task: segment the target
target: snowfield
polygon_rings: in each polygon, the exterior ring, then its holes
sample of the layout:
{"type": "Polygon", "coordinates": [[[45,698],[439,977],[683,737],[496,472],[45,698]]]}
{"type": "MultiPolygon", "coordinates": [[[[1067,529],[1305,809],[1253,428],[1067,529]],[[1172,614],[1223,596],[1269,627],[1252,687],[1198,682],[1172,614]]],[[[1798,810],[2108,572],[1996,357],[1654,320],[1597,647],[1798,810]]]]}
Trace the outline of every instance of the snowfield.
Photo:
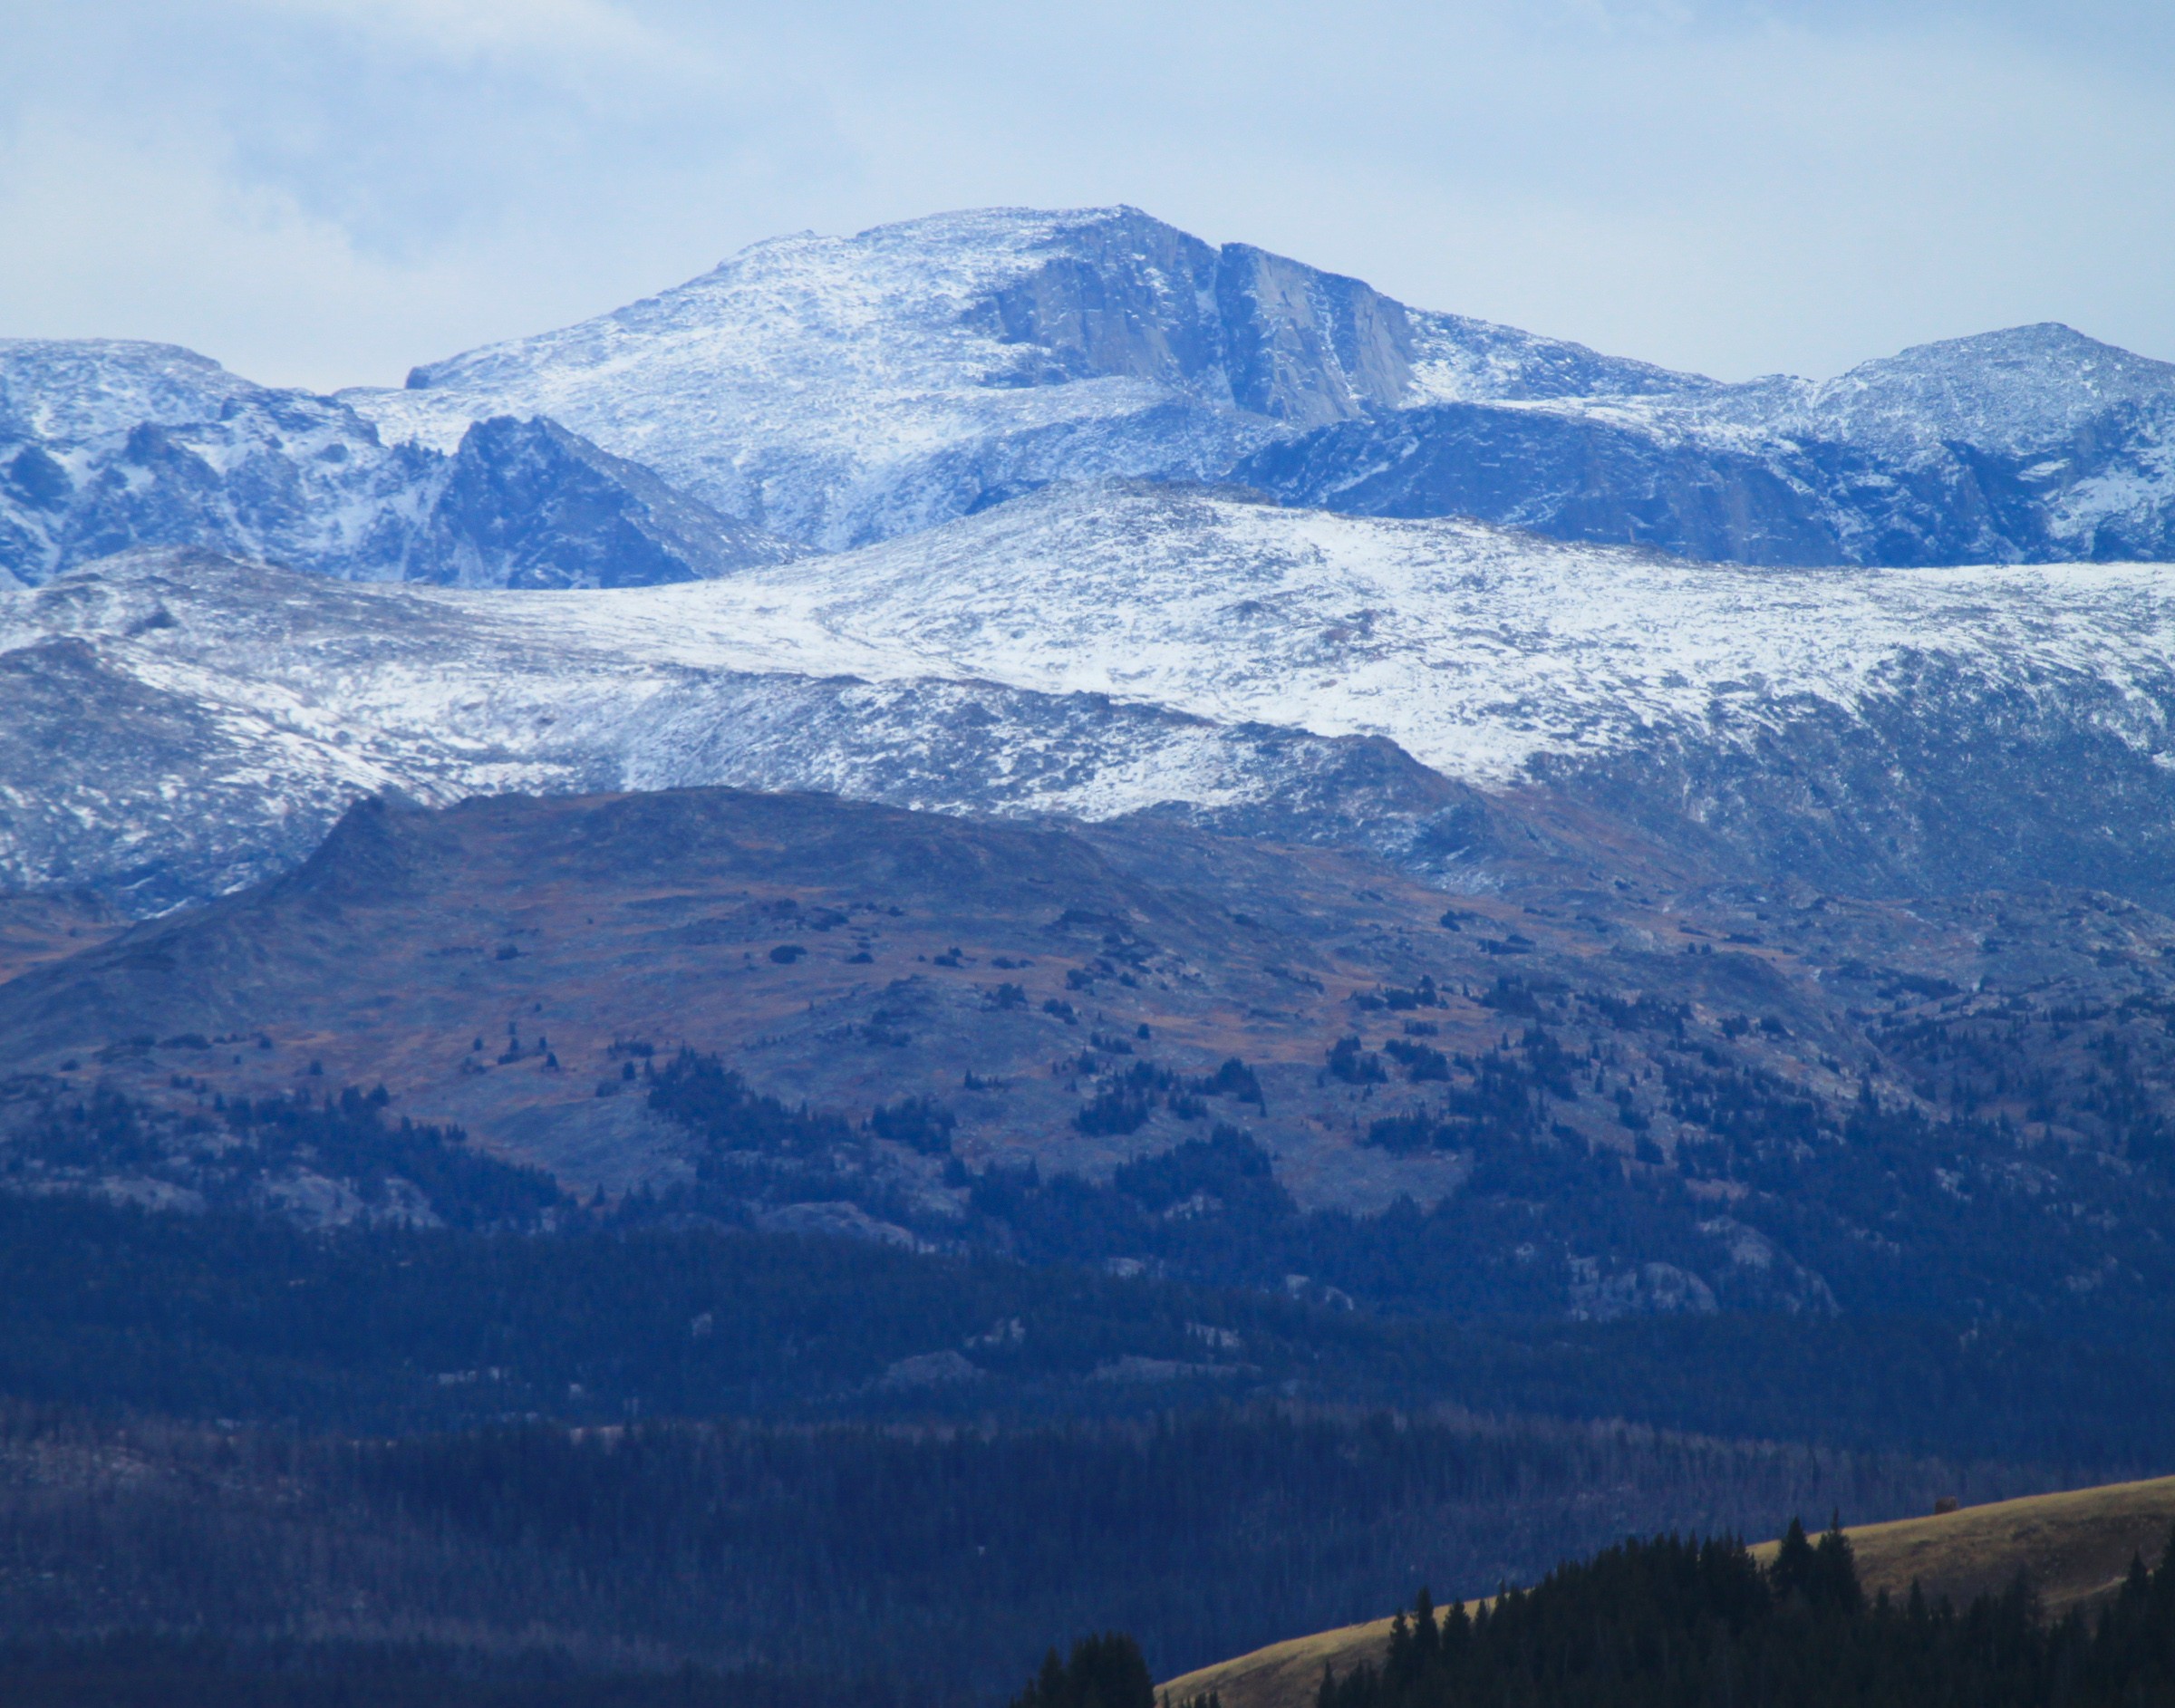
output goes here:
{"type": "MultiPolygon", "coordinates": [[[[130,737],[105,703],[78,706],[74,760],[56,765],[28,712],[13,719],[0,868],[19,883],[96,877],[113,863],[92,846],[127,823],[130,859],[156,864],[169,844],[208,836],[243,877],[276,866],[354,794],[391,786],[438,801],[479,791],[655,787],[701,783],[809,787],[950,810],[1056,811],[1096,819],[1173,803],[1211,808],[1277,796],[1348,738],[1383,738],[1453,782],[1501,789],[1556,763],[1605,763],[1658,751],[1749,752],[1812,719],[1845,727],[1894,717],[1898,680],[1934,663],[1966,687],[1943,716],[1970,722],[1973,705],[2037,708],[2165,770],[2175,697],[2175,585],[2165,565],[2126,564],[1795,573],[1700,565],[1635,550],[1567,545],[1469,523],[1382,521],[1281,508],[1214,490],[1126,484],[1055,487],[914,536],[710,581],[633,589],[539,593],[355,586],[190,554],[135,553],[0,599],[0,653],[23,695],[55,693],[56,671],[94,672],[112,707],[157,702],[170,752],[130,737]]],[[[1933,744],[1976,731],[1927,728],[1933,744]]]]}
{"type": "Polygon", "coordinates": [[[1443,773],[1479,785],[1509,783],[1540,753],[1573,755],[1620,747],[1654,725],[1705,726],[1730,701],[1737,717],[1804,696],[1852,709],[1900,655],[1946,654],[1995,681],[2020,685],[2090,674],[2132,690],[2141,741],[2158,741],[2162,719],[2151,695],[2175,660],[2175,585],[2165,565],[2127,564],[1887,570],[1784,571],[1696,564],[1654,553],[1567,545],[1467,522],[1359,519],[1201,493],[1138,487],[1047,492],[921,536],[738,579],[584,603],[586,625],[644,624],[667,609],[679,637],[662,642],[682,661],[899,676],[977,676],[1047,694],[1102,693],[1229,723],[1262,721],[1330,736],[1385,736],[1443,773]]]}

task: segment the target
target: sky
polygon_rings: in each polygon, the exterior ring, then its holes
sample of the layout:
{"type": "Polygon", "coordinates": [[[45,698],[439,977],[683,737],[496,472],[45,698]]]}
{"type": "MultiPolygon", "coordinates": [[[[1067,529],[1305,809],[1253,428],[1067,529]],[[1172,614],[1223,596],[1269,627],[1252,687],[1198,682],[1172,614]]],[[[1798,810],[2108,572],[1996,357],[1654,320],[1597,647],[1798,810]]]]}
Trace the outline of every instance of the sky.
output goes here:
{"type": "Polygon", "coordinates": [[[764,6],[676,0],[10,0],[0,71],[0,336],[155,338],[197,347],[255,380],[316,388],[398,383],[410,365],[597,314],[704,270],[748,243],[793,230],[843,232],[963,206],[1133,204],[1213,242],[1243,240],[1354,275],[1416,306],[1453,310],[1731,380],[1784,371],[1822,377],[1915,343],[2045,319],[2175,361],[2175,6],[2160,0],[1924,4],[1922,0],[777,0],[764,6]]]}

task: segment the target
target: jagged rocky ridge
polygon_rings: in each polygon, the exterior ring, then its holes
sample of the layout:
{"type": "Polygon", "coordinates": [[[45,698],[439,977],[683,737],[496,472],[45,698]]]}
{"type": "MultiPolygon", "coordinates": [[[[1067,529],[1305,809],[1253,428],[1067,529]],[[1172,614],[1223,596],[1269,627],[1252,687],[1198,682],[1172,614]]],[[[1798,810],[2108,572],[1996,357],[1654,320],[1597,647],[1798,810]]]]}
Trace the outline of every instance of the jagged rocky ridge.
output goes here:
{"type": "Polygon", "coordinates": [[[713,575],[792,555],[792,548],[677,491],[653,474],[547,420],[498,415],[468,424],[445,450],[383,443],[370,422],[339,401],[256,386],[183,349],[140,343],[0,341],[0,576],[34,586],[72,565],[140,545],[207,547],[349,579],[537,588],[640,584],[713,575]]]}
{"type": "Polygon", "coordinates": [[[2130,565],[1784,573],[1691,564],[1653,553],[1553,544],[1469,523],[1384,521],[1284,509],[1226,493],[1136,485],[1056,487],[910,538],[713,581],[571,595],[352,587],[188,553],[136,553],[0,602],[0,782],[6,789],[0,868],[15,885],[92,884],[145,911],[227,889],[299,858],[354,796],[393,786],[430,801],[507,789],[554,792],[718,784],[807,788],[949,812],[1053,812],[1094,821],[1152,810],[1281,836],[1368,845],[1455,888],[1485,887],[1511,802],[1537,835],[1578,844],[1609,823],[1608,860],[1658,860],[1712,876],[1805,880],[1855,893],[1907,893],[2054,880],[2163,898],[2175,796],[2169,751],[2175,641],[2160,571],[2130,565]]]}
{"type": "Polygon", "coordinates": [[[136,545],[198,545],[350,577],[530,586],[636,584],[710,574],[780,555],[784,537],[831,551],[916,532],[1056,481],[1126,477],[1251,483],[1289,503],[1384,516],[1469,516],[1571,539],[1642,544],[1710,560],[1799,565],[2146,559],[2175,554],[2175,369],[2047,324],[1919,347],[1820,383],[1781,376],[1730,386],[1468,318],[1408,308],[1368,286],[1239,243],[1213,246],[1128,207],[1052,213],[1008,208],[942,216],[832,239],[806,234],[757,245],[695,280],[590,322],[417,368],[403,391],[354,390],[332,400],[255,386],[183,350],[112,341],[0,343],[0,569],[32,584],[67,565],[136,545]]]}
{"type": "Polygon", "coordinates": [[[701,277],[594,321],[417,368],[405,391],[344,394],[393,439],[450,447],[469,420],[498,413],[547,414],[731,513],[830,549],[913,532],[1055,479],[1122,476],[1246,480],[1290,502],[1386,516],[1470,516],[1574,539],[1638,543],[1702,558],[1788,565],[2150,558],[2175,553],[2175,370],[2050,324],[1920,346],[1820,383],[1781,376],[1730,386],[1464,317],[1410,309],[1366,285],[1238,244],[1213,246],[1128,207],[1056,213],[1001,208],[917,220],[836,239],[805,234],[754,246],[701,277]]]}
{"type": "Polygon", "coordinates": [[[1291,501],[1382,516],[1472,515],[1577,539],[1629,541],[1713,559],[1777,565],[1958,563],[2167,558],[2175,547],[2175,366],[2141,359],[2057,325],[2038,325],[1916,348],[1820,384],[1785,378],[1638,399],[1578,399],[1530,406],[1468,402],[1423,403],[1265,446],[1234,471],[1291,501]]]}

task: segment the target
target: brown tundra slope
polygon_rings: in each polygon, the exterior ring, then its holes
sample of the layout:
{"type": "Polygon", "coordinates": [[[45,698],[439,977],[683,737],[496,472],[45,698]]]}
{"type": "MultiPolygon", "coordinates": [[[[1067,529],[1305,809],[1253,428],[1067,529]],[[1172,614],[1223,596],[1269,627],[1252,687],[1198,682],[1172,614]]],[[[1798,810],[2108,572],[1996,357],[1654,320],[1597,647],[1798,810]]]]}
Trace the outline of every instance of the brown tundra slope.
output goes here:
{"type": "MultiPolygon", "coordinates": [[[[2029,1576],[2053,1616],[2112,1596],[2134,1558],[2155,1565],[2175,1525],[2175,1476],[2014,1499],[1940,1514],[1847,1529],[1867,1591],[1903,1597],[1915,1581],[1930,1599],[1948,1598],[1960,1606],[1980,1594],[2000,1593],[2023,1571],[2029,1576]]],[[[1387,1651],[1391,1619],[1386,1618],[1280,1643],[1172,1679],[1162,1690],[1174,1703],[1215,1693],[1226,1708],[1301,1708],[1312,1701],[1325,1665],[1342,1673],[1364,1663],[1378,1664],[1387,1651]]],[[[1770,1558],[1779,1544],[1770,1541],[1754,1549],[1756,1558],[1770,1558]]]]}
{"type": "MultiPolygon", "coordinates": [[[[464,1129],[473,1144],[607,1199],[761,1165],[768,1204],[859,1202],[815,1223],[943,1243],[992,1167],[1107,1181],[1119,1164],[1223,1131],[1247,1133],[1299,1211],[1472,1205],[1479,1221],[1434,1234],[1576,1316],[1716,1308],[2117,1310],[2151,1299],[2164,1255],[2175,924],[2132,902],[2072,891],[1870,903],[1797,887],[1721,888],[1613,845],[1577,857],[1588,828],[1559,816],[1508,822],[1502,888],[1453,897],[1370,855],[1223,836],[1143,815],[1101,826],[917,813],[824,796],[700,789],[578,797],[485,796],[435,812],[382,798],[355,807],[313,859],[285,878],[102,939],[0,984],[1,1163],[18,1187],[82,1186],[182,1203],[250,1142],[220,1121],[222,1105],[383,1086],[389,1116],[464,1129]],[[684,1047],[830,1126],[784,1144],[678,1120],[650,1091],[684,1047]],[[93,1088],[162,1111],[119,1152],[50,1137],[93,1088]],[[874,1118],[911,1100],[935,1121],[874,1118]]],[[[1164,1221],[1223,1214],[1223,1187],[1202,1186],[1147,1204],[1164,1221]]],[[[337,1201],[322,1182],[289,1205],[337,1201]]]]}

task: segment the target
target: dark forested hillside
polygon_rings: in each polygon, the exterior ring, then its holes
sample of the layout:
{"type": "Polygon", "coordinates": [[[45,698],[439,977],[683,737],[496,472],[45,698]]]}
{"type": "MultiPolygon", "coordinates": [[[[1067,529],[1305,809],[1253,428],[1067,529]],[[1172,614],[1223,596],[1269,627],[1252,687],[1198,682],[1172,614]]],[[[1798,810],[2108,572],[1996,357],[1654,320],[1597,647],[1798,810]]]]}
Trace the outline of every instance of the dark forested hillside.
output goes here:
{"type": "Polygon", "coordinates": [[[313,1232],[245,1213],[170,1214],[59,1197],[0,1199],[0,1393],[133,1414],[252,1421],[314,1431],[409,1431],[543,1417],[591,1425],[660,1416],[1034,1418],[1124,1415],[1251,1396],[1613,1419],[1735,1436],[2029,1462],[2074,1477],[2143,1472],[2175,1453],[2175,1378],[2146,1345],[2089,1342],[2027,1325],[1988,1324],[1965,1334],[1938,1317],[1869,1315],[1812,1318],[1722,1314],[1544,1324],[1380,1316],[1284,1294],[977,1256],[918,1253],[875,1241],[653,1220],[622,1226],[609,1211],[547,1236],[391,1227],[313,1232]]]}
{"type": "Polygon", "coordinates": [[[523,1227],[705,1223],[850,1234],[902,1247],[1116,1269],[1394,1315],[1538,1324],[1739,1315],[1796,1318],[1814,1343],[1830,1317],[1904,1318],[2139,1355],[2175,1333],[2175,1000],[2166,981],[2175,921],[2111,897],[2058,892],[1879,904],[1803,892],[1671,891],[1648,865],[1602,886],[1571,856],[1532,855],[1528,887],[1456,900],[1375,861],[1136,822],[1097,830],[946,818],[822,798],[694,790],[632,796],[478,800],[440,814],[382,801],[358,807],[305,868],[281,883],[150,923],[0,984],[0,1183],[170,1206],[272,1211],[304,1225],[523,1227]]]}
{"type": "Polygon", "coordinates": [[[250,1429],[102,1424],[72,1414],[12,1407],[0,1420],[0,1636],[50,1642],[122,1630],[220,1639],[249,1648],[336,1637],[362,1644],[440,1645],[440,1672],[527,1653],[561,1669],[698,1665],[836,1689],[875,1679],[901,1703],[985,1702],[1010,1689],[1056,1637],[1117,1626],[1135,1631],[1161,1676],[1298,1631],[1375,1616],[1416,1578],[1475,1593],[1664,1521],[1764,1533],[1796,1509],[1832,1505],[1859,1517],[1924,1510],[1939,1492],[1981,1499],[2032,1486],[2034,1472],[1885,1456],[1734,1444],[1630,1429],[1262,1405],[1019,1429],[980,1420],[952,1425],[648,1423],[579,1429],[523,1423],[388,1440],[311,1439],[250,1429]]]}
{"type": "Polygon", "coordinates": [[[0,1563],[0,1633],[49,1645],[24,1665],[131,1678],[258,1679],[272,1699],[373,1668],[387,1690],[607,1701],[620,1674],[680,1666],[686,1700],[983,1702],[1014,1687],[1053,1638],[1128,1627],[1161,1674],[1381,1608],[1416,1581],[1482,1591],[1637,1529],[1768,1529],[1795,1509],[1892,1517],[1932,1502],[2157,1471],[2175,1458],[2170,999],[2160,977],[2175,924],[2128,904],[2047,895],[1945,904],[1537,889],[1455,901],[1374,863],[1145,825],[1094,832],[939,819],[821,799],[710,793],[363,809],[295,877],[37,963],[0,990],[14,1073],[0,1092],[0,1400],[58,1409],[19,1428],[0,1563]]]}

